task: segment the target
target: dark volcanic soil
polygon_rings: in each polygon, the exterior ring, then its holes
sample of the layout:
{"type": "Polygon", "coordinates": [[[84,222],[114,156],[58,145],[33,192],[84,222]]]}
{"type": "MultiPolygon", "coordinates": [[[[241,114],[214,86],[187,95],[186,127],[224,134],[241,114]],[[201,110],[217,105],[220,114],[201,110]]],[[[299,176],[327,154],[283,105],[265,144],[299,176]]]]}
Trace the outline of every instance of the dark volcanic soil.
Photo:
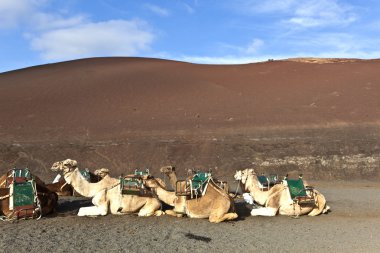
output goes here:
{"type": "Polygon", "coordinates": [[[54,176],[48,170],[53,162],[67,158],[77,159],[82,167],[108,167],[115,176],[135,167],[150,167],[154,173],[161,165],[174,164],[183,170],[194,167],[205,169],[212,168],[219,175],[231,177],[233,170],[253,165],[259,171],[272,171],[283,174],[291,170],[297,170],[317,179],[380,179],[380,77],[378,73],[380,60],[355,60],[349,61],[335,60],[322,64],[291,61],[279,61],[230,66],[202,65],[152,59],[126,58],[96,58],[34,67],[0,74],[0,173],[15,166],[27,166],[43,178],[50,179],[54,176]]]}
{"type": "Polygon", "coordinates": [[[167,216],[142,218],[134,215],[119,216],[111,215],[96,218],[80,217],[75,215],[79,207],[90,205],[90,201],[84,199],[66,198],[61,199],[57,215],[43,218],[39,221],[33,220],[1,224],[3,233],[0,234],[0,246],[3,252],[136,252],[316,252],[378,252],[380,247],[380,189],[378,183],[364,182],[345,182],[339,181],[334,183],[322,182],[313,182],[327,198],[332,209],[332,213],[315,217],[304,216],[297,219],[283,216],[271,217],[253,217],[248,214],[253,206],[237,201],[237,208],[240,218],[236,221],[225,222],[218,224],[212,224],[204,219],[176,218],[167,216]]]}

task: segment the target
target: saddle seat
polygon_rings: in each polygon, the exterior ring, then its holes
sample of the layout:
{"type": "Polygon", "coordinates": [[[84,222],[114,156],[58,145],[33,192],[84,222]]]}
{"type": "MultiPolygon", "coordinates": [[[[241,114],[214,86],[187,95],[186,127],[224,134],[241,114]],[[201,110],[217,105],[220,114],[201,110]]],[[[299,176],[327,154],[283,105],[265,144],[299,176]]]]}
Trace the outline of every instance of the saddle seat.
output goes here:
{"type": "Polygon", "coordinates": [[[13,169],[7,172],[7,183],[6,185],[9,190],[10,199],[9,200],[9,210],[12,211],[12,216],[17,219],[24,218],[37,218],[40,209],[38,197],[37,192],[36,183],[33,177],[27,168],[25,169],[13,169]]]}
{"type": "Polygon", "coordinates": [[[150,197],[152,196],[152,192],[145,187],[143,183],[143,179],[144,180],[151,177],[149,170],[143,171],[139,171],[135,170],[134,174],[130,174],[125,176],[121,175],[120,178],[120,188],[121,194],[126,195],[134,195],[146,197],[150,197]]]}
{"type": "Polygon", "coordinates": [[[285,176],[284,182],[288,187],[290,194],[291,198],[293,202],[301,205],[315,205],[314,191],[314,187],[309,186],[305,186],[302,179],[302,175],[300,175],[298,179],[289,179],[285,176]]]}

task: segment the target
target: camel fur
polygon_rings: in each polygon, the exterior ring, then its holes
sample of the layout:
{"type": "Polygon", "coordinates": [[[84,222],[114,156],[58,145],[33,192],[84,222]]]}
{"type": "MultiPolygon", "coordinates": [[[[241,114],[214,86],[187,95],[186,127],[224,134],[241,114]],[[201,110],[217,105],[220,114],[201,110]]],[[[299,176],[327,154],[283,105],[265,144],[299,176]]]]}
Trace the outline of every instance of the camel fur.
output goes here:
{"type": "MultiPolygon", "coordinates": [[[[75,196],[79,195],[78,193],[74,191],[72,186],[65,181],[64,177],[63,177],[59,174],[58,173],[56,177],[52,183],[46,185],[48,189],[52,191],[57,193],[58,196],[75,196]]],[[[107,175],[109,174],[109,170],[106,168],[102,168],[94,171],[94,173],[90,172],[89,171],[90,177],[90,182],[95,183],[101,180],[107,175]]]]}
{"type": "Polygon", "coordinates": [[[300,205],[292,201],[287,185],[281,184],[277,184],[267,191],[261,191],[259,187],[259,183],[256,175],[254,169],[244,169],[246,170],[236,171],[234,176],[235,180],[239,180],[241,184],[243,191],[248,192],[259,205],[263,206],[262,208],[252,209],[251,214],[253,216],[275,216],[278,212],[280,215],[295,216],[305,215],[314,216],[324,213],[327,213],[330,208],[326,203],[325,197],[318,191],[314,189],[313,192],[315,201],[315,205],[300,205]]]}
{"type": "Polygon", "coordinates": [[[115,214],[125,214],[138,212],[138,216],[144,216],[161,215],[163,211],[160,211],[161,204],[158,199],[151,197],[142,197],[134,195],[122,195],[120,191],[120,184],[119,179],[113,178],[106,174],[103,179],[96,183],[90,183],[86,181],[80,173],[75,160],[67,159],[66,160],[54,163],[51,170],[58,172],[62,172],[67,183],[73,186],[74,190],[83,196],[92,198],[92,202],[95,206],[79,208],[78,216],[92,216],[107,215],[108,213],[115,214]]]}
{"type": "MultiPolygon", "coordinates": [[[[170,192],[164,189],[157,183],[156,179],[148,179],[144,182],[146,186],[153,189],[160,200],[169,205],[174,207],[174,209],[166,211],[166,213],[173,216],[180,217],[184,214],[191,218],[209,218],[209,222],[218,223],[227,220],[232,220],[237,218],[238,216],[235,211],[234,202],[224,190],[219,187],[211,180],[210,180],[204,195],[197,198],[191,199],[185,196],[176,196],[175,192],[170,192]]],[[[177,178],[173,167],[163,167],[160,171],[168,175],[174,189],[175,189],[174,179],[177,178]]]]}

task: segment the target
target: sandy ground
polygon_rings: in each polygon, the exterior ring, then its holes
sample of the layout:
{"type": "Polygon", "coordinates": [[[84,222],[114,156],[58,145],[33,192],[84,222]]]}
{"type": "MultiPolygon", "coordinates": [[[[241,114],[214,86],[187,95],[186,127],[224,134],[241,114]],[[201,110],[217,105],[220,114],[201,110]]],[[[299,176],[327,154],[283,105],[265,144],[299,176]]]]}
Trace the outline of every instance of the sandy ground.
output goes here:
{"type": "Polygon", "coordinates": [[[214,225],[203,219],[175,218],[167,216],[142,218],[134,215],[117,216],[111,215],[96,218],[82,217],[75,216],[79,207],[90,205],[90,201],[82,198],[60,198],[57,214],[43,218],[39,221],[31,220],[12,223],[6,222],[1,223],[0,246],[2,252],[71,252],[75,251],[86,252],[198,252],[294,252],[302,250],[306,252],[380,252],[380,184],[376,182],[361,181],[349,182],[342,181],[332,182],[313,182],[327,198],[332,209],[329,214],[316,217],[309,217],[305,216],[297,219],[283,216],[271,217],[249,217],[249,210],[253,207],[238,200],[236,202],[239,215],[239,220],[214,225]]]}

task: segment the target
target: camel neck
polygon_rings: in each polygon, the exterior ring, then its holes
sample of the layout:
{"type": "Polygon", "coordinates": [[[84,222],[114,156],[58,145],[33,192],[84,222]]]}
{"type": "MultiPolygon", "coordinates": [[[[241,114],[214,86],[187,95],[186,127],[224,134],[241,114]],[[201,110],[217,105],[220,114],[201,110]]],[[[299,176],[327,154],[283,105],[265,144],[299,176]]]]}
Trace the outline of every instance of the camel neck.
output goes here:
{"type": "Polygon", "coordinates": [[[174,206],[175,204],[176,199],[177,201],[177,195],[176,197],[175,192],[170,192],[160,187],[155,187],[156,193],[159,199],[160,200],[167,204],[171,206],[174,206]]]}
{"type": "Polygon", "coordinates": [[[263,191],[259,188],[257,179],[253,177],[255,177],[255,175],[252,175],[248,177],[246,182],[244,186],[244,189],[249,191],[252,196],[256,202],[262,205],[264,205],[266,201],[269,191],[263,191]]]}
{"type": "Polygon", "coordinates": [[[66,173],[64,176],[67,183],[71,185],[74,189],[76,191],[81,195],[85,197],[92,197],[100,191],[105,189],[111,185],[118,182],[118,180],[116,179],[110,178],[107,180],[108,175],[100,181],[96,183],[89,183],[81,174],[79,170],[80,169],[76,169],[72,172],[66,173]]]}
{"type": "Polygon", "coordinates": [[[169,178],[170,183],[174,191],[176,187],[177,178],[176,174],[173,172],[169,173],[167,175],[169,178]]]}

